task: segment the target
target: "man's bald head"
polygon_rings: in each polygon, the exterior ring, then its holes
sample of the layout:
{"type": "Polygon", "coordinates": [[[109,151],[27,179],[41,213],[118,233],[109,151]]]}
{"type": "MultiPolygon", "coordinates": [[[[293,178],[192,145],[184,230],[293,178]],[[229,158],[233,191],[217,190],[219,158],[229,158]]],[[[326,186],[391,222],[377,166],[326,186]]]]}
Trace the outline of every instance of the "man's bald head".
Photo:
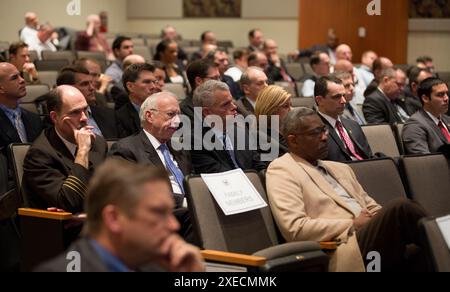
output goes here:
{"type": "Polygon", "coordinates": [[[352,56],[352,51],[349,45],[345,44],[340,44],[336,49],[336,58],[338,61],[341,60],[346,60],[351,62],[352,60],[353,54],[352,56]]]}
{"type": "Polygon", "coordinates": [[[25,21],[26,25],[31,27],[36,28],[38,24],[38,18],[36,13],[32,12],[27,12],[25,15],[25,21]]]}
{"type": "Polygon", "coordinates": [[[342,60],[337,61],[334,68],[336,72],[347,72],[351,74],[353,74],[353,65],[350,61],[340,59],[342,60]]]}
{"type": "Polygon", "coordinates": [[[26,85],[24,80],[15,66],[9,63],[4,62],[0,64],[0,95],[3,103],[8,104],[12,106],[16,106],[18,100],[26,95],[26,85]]]}
{"type": "Polygon", "coordinates": [[[391,68],[395,67],[394,66],[391,60],[385,57],[381,57],[377,59],[376,59],[373,64],[373,72],[376,78],[380,77],[381,71],[391,68]]]}
{"type": "Polygon", "coordinates": [[[145,59],[141,56],[136,54],[133,54],[126,57],[123,62],[123,70],[125,71],[130,65],[135,64],[141,64],[146,63],[145,59]]]}

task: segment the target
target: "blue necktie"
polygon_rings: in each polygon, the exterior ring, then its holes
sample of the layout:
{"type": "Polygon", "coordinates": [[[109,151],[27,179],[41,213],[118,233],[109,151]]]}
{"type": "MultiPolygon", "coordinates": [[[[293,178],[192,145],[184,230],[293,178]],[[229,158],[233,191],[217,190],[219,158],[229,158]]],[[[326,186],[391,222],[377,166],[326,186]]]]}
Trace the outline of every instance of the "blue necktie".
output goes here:
{"type": "Polygon", "coordinates": [[[346,108],[347,106],[347,108],[355,119],[356,121],[359,125],[363,125],[365,124],[361,117],[359,115],[354,109],[351,104],[347,103],[346,108]]]}
{"type": "Polygon", "coordinates": [[[159,148],[159,149],[162,153],[163,154],[166,166],[171,173],[174,177],[179,186],[183,193],[184,194],[185,194],[183,186],[183,182],[184,176],[181,170],[177,167],[173,161],[170,156],[170,152],[166,144],[161,144],[159,148]]]}
{"type": "Polygon", "coordinates": [[[21,115],[19,113],[15,112],[14,115],[14,122],[16,130],[20,139],[22,143],[27,143],[27,137],[24,125],[21,119],[21,115]]]}
{"type": "Polygon", "coordinates": [[[232,142],[228,143],[227,135],[225,133],[222,137],[222,141],[224,146],[225,151],[227,152],[233,163],[235,167],[235,169],[239,169],[240,167],[236,159],[235,154],[233,149],[232,148],[231,143],[232,142]]]}

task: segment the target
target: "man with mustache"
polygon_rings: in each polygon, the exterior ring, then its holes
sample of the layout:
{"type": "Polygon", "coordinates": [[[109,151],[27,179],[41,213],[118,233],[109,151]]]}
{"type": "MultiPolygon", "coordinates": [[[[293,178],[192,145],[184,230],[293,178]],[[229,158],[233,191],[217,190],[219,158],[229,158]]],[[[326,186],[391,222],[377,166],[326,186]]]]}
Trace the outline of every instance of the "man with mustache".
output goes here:
{"type": "Polygon", "coordinates": [[[107,146],[105,140],[100,136],[95,135],[92,126],[88,126],[88,118],[87,113],[88,105],[82,93],[74,87],[63,84],[50,93],[47,102],[48,111],[54,126],[46,130],[39,136],[26,155],[24,162],[23,190],[25,205],[32,208],[43,209],[54,207],[74,213],[82,212],[87,185],[95,168],[103,162],[107,153],[107,146]]]}
{"type": "Polygon", "coordinates": [[[180,125],[180,116],[181,112],[176,95],[169,92],[162,92],[150,96],[141,106],[140,113],[140,117],[142,128],[139,133],[121,140],[112,146],[110,154],[140,164],[160,167],[164,167],[167,171],[170,181],[175,202],[175,209],[174,213],[181,225],[180,233],[185,239],[190,231],[190,225],[187,217],[187,209],[182,207],[187,205],[184,200],[185,194],[183,184],[184,176],[191,174],[191,162],[189,152],[185,151],[175,151],[171,140],[173,135],[178,129],[180,125]]]}

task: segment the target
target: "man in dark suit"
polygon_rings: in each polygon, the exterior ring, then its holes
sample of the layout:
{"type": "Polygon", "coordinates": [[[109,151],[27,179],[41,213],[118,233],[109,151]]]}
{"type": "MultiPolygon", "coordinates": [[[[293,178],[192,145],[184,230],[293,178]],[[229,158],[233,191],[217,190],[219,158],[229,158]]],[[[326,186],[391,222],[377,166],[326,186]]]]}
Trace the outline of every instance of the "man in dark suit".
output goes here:
{"type": "Polygon", "coordinates": [[[417,91],[421,82],[428,78],[432,77],[434,75],[426,69],[416,67],[412,67],[409,71],[409,77],[408,75],[409,82],[409,86],[405,90],[405,96],[409,101],[412,107],[414,107],[415,111],[416,112],[422,109],[422,103],[417,91]]]}
{"type": "Polygon", "coordinates": [[[261,90],[268,86],[268,78],[262,69],[258,67],[249,67],[243,74],[240,81],[241,88],[244,93],[244,97],[236,102],[237,109],[239,114],[241,114],[245,117],[249,115],[254,115],[257,98],[261,90]]]}
{"type": "Polygon", "coordinates": [[[248,48],[249,52],[253,52],[262,51],[262,49],[264,41],[264,36],[261,30],[259,29],[252,29],[248,34],[249,44],[248,48]]]}
{"type": "Polygon", "coordinates": [[[118,135],[114,112],[113,110],[105,107],[97,106],[95,101],[96,101],[95,92],[96,94],[95,79],[86,68],[80,65],[63,68],[57,79],[57,86],[66,85],[70,85],[78,89],[84,96],[88,105],[88,124],[94,128],[94,133],[107,139],[117,139],[118,135]]]}
{"type": "Polygon", "coordinates": [[[190,119],[193,124],[194,119],[194,115],[193,94],[196,88],[208,80],[220,80],[221,76],[216,64],[212,62],[205,60],[198,60],[193,62],[188,66],[187,71],[187,76],[190,86],[192,90],[188,95],[185,100],[182,101],[180,105],[181,112],[190,119]]]}
{"type": "Polygon", "coordinates": [[[172,184],[172,188],[176,198],[177,207],[181,207],[183,202],[184,195],[183,186],[183,181],[184,176],[191,174],[191,164],[189,152],[185,151],[175,151],[172,146],[171,140],[174,133],[178,130],[180,123],[180,111],[177,98],[174,94],[167,92],[161,92],[151,96],[142,104],[140,117],[143,129],[139,133],[121,140],[112,146],[109,155],[118,156],[133,162],[167,168],[170,174],[170,180],[172,184]],[[173,163],[176,167],[172,174],[169,164],[173,163]],[[176,174],[181,174],[181,177],[177,178],[176,174]],[[169,151],[167,158],[165,151],[169,151]],[[170,163],[166,161],[170,158],[170,163]]]}
{"type": "Polygon", "coordinates": [[[380,124],[385,123],[390,124],[403,123],[406,121],[405,116],[407,116],[406,109],[401,106],[404,106],[397,101],[400,95],[400,88],[397,83],[396,73],[395,69],[390,68],[382,71],[378,79],[378,88],[365,99],[363,106],[363,113],[368,124],[380,124]]]}
{"type": "Polygon", "coordinates": [[[73,244],[67,251],[75,252],[78,261],[71,262],[67,260],[67,252],[37,268],[41,272],[64,272],[68,271],[81,272],[126,272],[137,271],[201,272],[205,270],[202,258],[198,249],[188,244],[175,233],[179,227],[177,222],[172,214],[174,204],[171,195],[171,188],[164,169],[142,165],[135,165],[122,160],[111,159],[98,169],[87,192],[86,201],[87,219],[85,223],[86,231],[85,236],[73,244]]]}
{"type": "Polygon", "coordinates": [[[142,64],[132,64],[126,69],[123,75],[123,80],[124,87],[129,95],[129,102],[116,111],[116,118],[118,133],[120,138],[124,138],[137,133],[141,130],[139,115],[140,108],[143,102],[151,95],[158,92],[158,81],[154,75],[155,67],[147,63],[142,64]]]}
{"type": "Polygon", "coordinates": [[[345,98],[346,91],[341,80],[333,76],[328,77],[322,77],[315,83],[315,96],[318,107],[318,113],[323,122],[327,127],[331,137],[328,141],[328,155],[326,160],[341,162],[356,160],[370,159],[372,156],[372,152],[360,125],[356,122],[342,117],[345,107],[347,102],[345,98]]]}
{"type": "Polygon", "coordinates": [[[230,129],[227,125],[227,121],[237,116],[237,108],[234,102],[228,87],[225,83],[215,80],[211,80],[204,83],[198,87],[194,94],[194,106],[201,109],[202,118],[196,115],[194,123],[194,129],[192,137],[193,146],[192,157],[192,162],[196,173],[218,173],[240,168],[244,170],[262,170],[266,168],[268,164],[261,160],[256,147],[252,151],[251,142],[257,141],[250,137],[248,129],[246,125],[234,124],[230,129]],[[201,126],[202,134],[196,132],[201,126]]]}
{"type": "Polygon", "coordinates": [[[46,209],[50,207],[56,207],[74,213],[83,212],[85,193],[86,189],[91,176],[96,167],[100,165],[106,157],[107,147],[105,140],[93,132],[93,127],[88,125],[88,119],[87,115],[88,105],[84,96],[79,90],[71,86],[63,85],[51,92],[47,101],[48,110],[54,126],[44,131],[30,148],[24,160],[23,193],[26,207],[41,209],[46,209]]]}
{"type": "Polygon", "coordinates": [[[220,73],[221,81],[225,83],[229,86],[231,94],[235,100],[240,100],[243,95],[238,83],[234,81],[232,77],[224,74],[229,68],[229,58],[227,53],[223,50],[217,49],[209,52],[205,58],[207,61],[215,63],[220,73]]]}
{"type": "Polygon", "coordinates": [[[421,110],[412,116],[405,125],[403,132],[403,140],[407,154],[427,154],[439,152],[442,146],[450,144],[450,117],[446,116],[449,106],[448,86],[442,80],[432,77],[423,81],[419,86],[418,93],[421,98],[423,106],[423,110],[421,110]]]}

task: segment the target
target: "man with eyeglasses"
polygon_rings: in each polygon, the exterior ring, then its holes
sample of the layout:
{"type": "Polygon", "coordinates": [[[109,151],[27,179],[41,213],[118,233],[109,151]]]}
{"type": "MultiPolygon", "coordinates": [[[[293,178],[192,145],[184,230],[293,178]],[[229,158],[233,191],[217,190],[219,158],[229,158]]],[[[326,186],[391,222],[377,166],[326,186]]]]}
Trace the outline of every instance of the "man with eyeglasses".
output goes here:
{"type": "Polygon", "coordinates": [[[99,105],[97,104],[95,84],[96,78],[84,67],[80,65],[76,65],[64,68],[63,68],[57,79],[57,86],[66,85],[71,85],[78,89],[84,96],[88,105],[87,114],[88,122],[89,126],[92,126],[95,134],[103,137],[106,139],[118,139],[118,134],[114,112],[113,110],[99,105]]]}
{"type": "Polygon", "coordinates": [[[83,212],[85,192],[90,178],[94,171],[106,158],[107,148],[105,140],[100,136],[95,134],[93,127],[88,125],[88,105],[84,96],[79,90],[72,86],[64,85],[58,87],[49,94],[47,101],[48,110],[53,126],[44,131],[30,148],[24,160],[23,192],[25,206],[30,208],[43,209],[54,207],[73,213],[83,212]]]}
{"type": "Polygon", "coordinates": [[[330,256],[329,270],[342,272],[355,271],[363,271],[372,258],[367,256],[370,252],[377,251],[381,257],[381,272],[412,270],[416,268],[422,271],[428,269],[420,246],[420,234],[418,226],[419,220],[426,216],[426,212],[417,204],[405,199],[394,200],[383,208],[363,190],[351,168],[345,164],[322,160],[327,158],[329,129],[314,111],[306,108],[298,108],[291,111],[283,121],[282,132],[288,143],[289,153],[271,162],[266,175],[266,185],[271,209],[282,235],[287,242],[302,241],[333,241],[337,243],[337,249],[330,256]],[[419,249],[406,249],[411,245],[417,245],[419,249]]]}
{"type": "Polygon", "coordinates": [[[217,66],[214,62],[210,62],[205,60],[198,60],[193,62],[188,66],[187,71],[187,75],[191,90],[184,101],[180,105],[181,112],[190,119],[193,124],[194,118],[193,93],[200,85],[209,80],[215,80],[220,81],[220,73],[217,66]]]}
{"type": "Polygon", "coordinates": [[[315,85],[315,97],[318,108],[318,113],[324,123],[328,128],[331,137],[328,140],[328,153],[327,160],[342,162],[348,161],[370,159],[372,156],[372,152],[368,142],[359,124],[352,120],[342,117],[347,101],[345,97],[346,91],[341,80],[333,75],[329,77],[323,77],[318,80],[315,85]]]}
{"type": "Polygon", "coordinates": [[[159,92],[158,85],[158,81],[155,76],[155,67],[152,65],[147,63],[131,64],[125,71],[122,78],[123,84],[129,96],[129,101],[118,110],[116,110],[116,118],[119,137],[124,138],[137,133],[142,129],[139,114],[142,103],[150,96],[158,92],[159,92]]]}
{"type": "Polygon", "coordinates": [[[420,110],[415,114],[406,122],[403,132],[403,140],[407,154],[428,154],[440,152],[440,148],[450,144],[450,117],[446,116],[449,106],[449,92],[447,84],[438,78],[431,77],[426,79],[419,85],[418,94],[421,98],[424,110],[420,110]]]}
{"type": "Polygon", "coordinates": [[[182,208],[186,206],[183,182],[185,176],[191,174],[191,161],[189,152],[185,151],[175,151],[172,145],[172,136],[178,129],[181,123],[180,114],[181,114],[177,98],[173,93],[167,92],[161,92],[150,96],[141,106],[140,113],[140,117],[142,128],[139,133],[121,140],[112,146],[110,154],[136,163],[166,168],[168,173],[174,195],[176,208],[175,215],[179,220],[182,227],[180,233],[184,238],[188,237],[190,232],[190,225],[187,216],[187,210],[182,208]]]}

